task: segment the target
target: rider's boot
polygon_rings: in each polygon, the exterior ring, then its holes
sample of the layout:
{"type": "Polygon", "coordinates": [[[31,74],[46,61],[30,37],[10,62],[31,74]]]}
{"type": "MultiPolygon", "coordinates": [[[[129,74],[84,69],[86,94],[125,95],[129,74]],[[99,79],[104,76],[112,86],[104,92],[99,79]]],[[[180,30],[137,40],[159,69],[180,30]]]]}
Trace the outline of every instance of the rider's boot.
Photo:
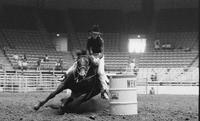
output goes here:
{"type": "MultiPolygon", "coordinates": [[[[105,81],[101,81],[101,98],[108,100],[109,100],[109,97],[108,92],[109,88],[106,80],[105,81]]],[[[102,78],[101,77],[101,79],[102,79],[102,78]]]]}
{"type": "Polygon", "coordinates": [[[102,90],[101,93],[101,98],[108,100],[109,100],[109,98],[107,90],[102,90]]]}

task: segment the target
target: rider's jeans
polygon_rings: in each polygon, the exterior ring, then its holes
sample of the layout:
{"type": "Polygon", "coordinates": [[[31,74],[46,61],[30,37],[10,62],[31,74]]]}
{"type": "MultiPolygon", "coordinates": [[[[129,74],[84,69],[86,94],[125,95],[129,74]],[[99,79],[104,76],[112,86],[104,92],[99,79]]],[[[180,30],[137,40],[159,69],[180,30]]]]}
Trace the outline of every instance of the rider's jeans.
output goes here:
{"type": "Polygon", "coordinates": [[[104,68],[105,62],[104,61],[104,57],[102,57],[99,61],[99,65],[98,70],[99,78],[101,82],[102,88],[104,90],[108,90],[108,86],[107,83],[109,83],[109,80],[106,75],[104,68]]]}

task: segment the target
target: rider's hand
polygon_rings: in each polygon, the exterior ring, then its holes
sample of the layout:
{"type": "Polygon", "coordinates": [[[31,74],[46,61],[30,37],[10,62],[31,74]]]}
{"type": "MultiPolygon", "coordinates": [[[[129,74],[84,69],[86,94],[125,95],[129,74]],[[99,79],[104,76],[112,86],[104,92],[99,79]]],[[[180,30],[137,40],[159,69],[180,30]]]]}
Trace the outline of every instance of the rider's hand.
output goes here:
{"type": "Polygon", "coordinates": [[[98,65],[100,60],[101,59],[97,58],[93,55],[91,55],[92,62],[96,65],[98,65]]]}
{"type": "Polygon", "coordinates": [[[103,55],[101,52],[98,56],[99,60],[100,59],[104,56],[103,55]]]}

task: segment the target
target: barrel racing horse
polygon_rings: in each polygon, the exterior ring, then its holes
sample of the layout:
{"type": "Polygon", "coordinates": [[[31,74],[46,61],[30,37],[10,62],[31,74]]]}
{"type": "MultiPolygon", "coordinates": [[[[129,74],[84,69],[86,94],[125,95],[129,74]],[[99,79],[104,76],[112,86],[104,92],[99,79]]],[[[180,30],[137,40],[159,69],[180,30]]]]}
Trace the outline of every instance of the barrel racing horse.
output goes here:
{"type": "Polygon", "coordinates": [[[76,100],[75,99],[81,96],[83,96],[83,98],[81,98],[80,104],[89,100],[100,93],[101,89],[100,81],[97,73],[98,65],[99,64],[94,63],[89,55],[79,55],[77,59],[76,60],[77,65],[75,71],[66,75],[62,82],[60,83],[56,90],[52,92],[48,95],[46,99],[43,100],[38,102],[39,103],[34,106],[34,110],[39,110],[39,108],[49,101],[49,100],[53,98],[58,94],[62,92],[62,91],[66,89],[70,89],[72,93],[71,92],[71,96],[64,101],[61,101],[62,103],[59,109],[63,113],[67,111],[67,105],[72,102],[76,100]]]}

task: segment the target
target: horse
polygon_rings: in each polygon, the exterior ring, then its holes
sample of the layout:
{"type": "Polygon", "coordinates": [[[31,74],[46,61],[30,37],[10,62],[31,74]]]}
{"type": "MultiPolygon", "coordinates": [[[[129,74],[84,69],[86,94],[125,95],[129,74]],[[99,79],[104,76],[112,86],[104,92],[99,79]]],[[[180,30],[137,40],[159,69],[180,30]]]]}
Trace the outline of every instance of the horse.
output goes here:
{"type": "Polygon", "coordinates": [[[73,102],[76,99],[81,96],[83,96],[80,101],[80,104],[89,100],[93,97],[97,95],[101,92],[101,87],[99,78],[97,72],[98,66],[97,64],[92,62],[92,60],[89,55],[79,55],[76,62],[77,64],[75,71],[66,75],[59,85],[55,91],[51,92],[47,98],[41,101],[39,101],[39,103],[34,106],[34,110],[38,111],[37,110],[51,99],[61,92],[66,89],[70,89],[72,93],[71,92],[71,96],[65,100],[66,101],[61,100],[62,103],[59,109],[60,109],[61,114],[65,114],[63,113],[67,111],[66,107],[67,109],[68,104],[73,102]]]}

